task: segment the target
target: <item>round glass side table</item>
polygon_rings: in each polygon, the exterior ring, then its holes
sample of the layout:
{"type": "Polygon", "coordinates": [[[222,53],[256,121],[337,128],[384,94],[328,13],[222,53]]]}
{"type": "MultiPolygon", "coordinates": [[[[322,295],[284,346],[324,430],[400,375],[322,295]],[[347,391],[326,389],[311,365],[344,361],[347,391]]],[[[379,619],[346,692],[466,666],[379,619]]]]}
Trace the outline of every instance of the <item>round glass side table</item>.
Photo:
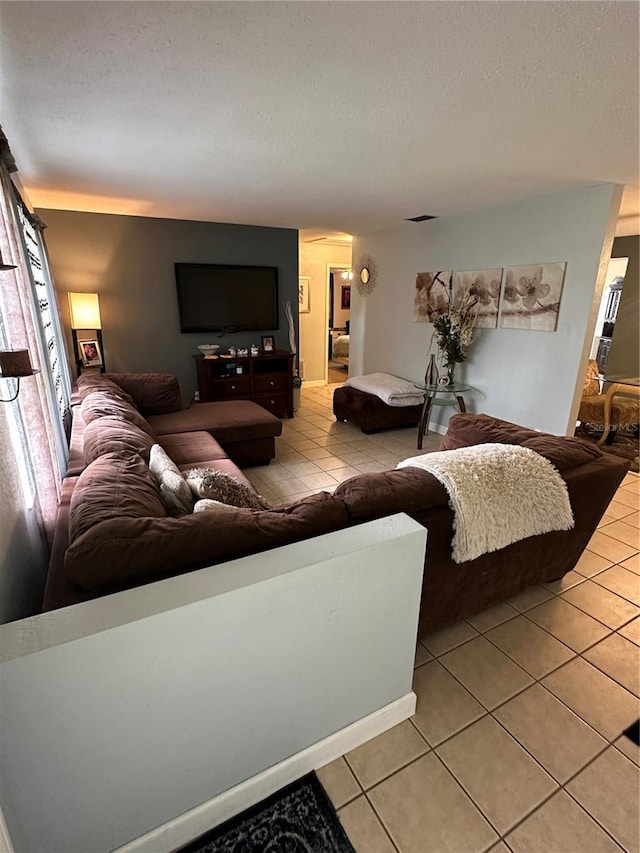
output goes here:
{"type": "Polygon", "coordinates": [[[462,394],[471,390],[471,386],[457,382],[449,385],[425,385],[423,386],[426,393],[425,400],[419,424],[418,433],[417,449],[422,449],[423,437],[428,431],[429,416],[433,405],[442,406],[452,406],[457,404],[458,410],[462,413],[466,412],[465,402],[462,394]],[[438,399],[439,395],[443,395],[443,399],[438,399]]]}

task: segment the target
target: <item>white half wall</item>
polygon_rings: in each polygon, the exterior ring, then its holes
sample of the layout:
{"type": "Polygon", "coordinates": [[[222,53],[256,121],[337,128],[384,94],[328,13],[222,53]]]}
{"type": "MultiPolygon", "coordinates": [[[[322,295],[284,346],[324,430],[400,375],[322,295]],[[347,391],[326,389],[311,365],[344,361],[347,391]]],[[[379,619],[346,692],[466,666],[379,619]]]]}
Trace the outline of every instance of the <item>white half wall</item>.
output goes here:
{"type": "MultiPolygon", "coordinates": [[[[412,713],[411,687],[426,536],[426,530],[403,514],[394,516],[0,627],[1,805],[14,848],[22,853],[89,853],[112,850],[175,819],[401,700],[406,717],[412,713]]],[[[335,756],[313,752],[320,765],[335,756]]],[[[175,849],[175,837],[171,848],[158,841],[154,851],[175,849]]],[[[398,722],[397,715],[383,716],[388,727],[398,722]]],[[[358,745],[347,737],[347,749],[358,745]]]]}
{"type": "MultiPolygon", "coordinates": [[[[456,376],[476,389],[467,395],[467,410],[485,413],[534,428],[561,434],[572,433],[604,278],[609,257],[622,188],[611,184],[600,185],[525,200],[518,203],[420,223],[406,223],[394,229],[361,235],[354,239],[354,258],[370,253],[378,265],[378,284],[371,296],[363,297],[352,289],[350,375],[384,371],[418,382],[423,381],[433,325],[412,321],[416,273],[424,271],[486,269],[544,262],[567,262],[567,268],[557,329],[554,333],[507,329],[477,329],[467,362],[457,366],[456,376]]],[[[433,408],[434,425],[446,423],[455,408],[433,408]]]]}

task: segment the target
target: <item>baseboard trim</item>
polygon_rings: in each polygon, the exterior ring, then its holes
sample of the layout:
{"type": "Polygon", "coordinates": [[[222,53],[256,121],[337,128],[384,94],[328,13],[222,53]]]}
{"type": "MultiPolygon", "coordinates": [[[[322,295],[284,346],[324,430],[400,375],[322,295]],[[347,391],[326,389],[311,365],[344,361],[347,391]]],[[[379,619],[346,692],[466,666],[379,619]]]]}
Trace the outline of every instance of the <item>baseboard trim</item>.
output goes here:
{"type": "Polygon", "coordinates": [[[434,432],[441,435],[445,435],[448,428],[447,424],[443,425],[438,423],[430,422],[428,426],[429,432],[434,432]]]}
{"type": "Polygon", "coordinates": [[[169,853],[178,849],[209,830],[265,798],[296,779],[331,762],[335,759],[412,716],[416,706],[416,696],[412,691],[404,696],[320,741],[189,811],[116,849],[112,853],[169,853]]]}

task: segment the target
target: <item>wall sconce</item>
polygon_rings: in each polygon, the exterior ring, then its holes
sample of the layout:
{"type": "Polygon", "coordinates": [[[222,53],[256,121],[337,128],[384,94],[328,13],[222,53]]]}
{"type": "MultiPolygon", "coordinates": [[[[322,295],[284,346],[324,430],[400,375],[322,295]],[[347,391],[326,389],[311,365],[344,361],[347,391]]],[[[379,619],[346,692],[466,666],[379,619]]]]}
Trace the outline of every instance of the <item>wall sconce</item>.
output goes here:
{"type": "Polygon", "coordinates": [[[341,279],[351,281],[353,277],[353,273],[352,270],[346,270],[341,273],[341,279]]]}
{"type": "Polygon", "coordinates": [[[106,371],[104,362],[99,297],[97,293],[84,293],[68,292],[71,325],[76,364],[78,374],[82,372],[83,367],[100,367],[101,372],[106,371]],[[92,357],[87,357],[87,351],[86,343],[95,343],[85,338],[79,341],[77,333],[78,330],[95,331],[97,339],[97,345],[91,349],[92,357]]]}
{"type": "Polygon", "coordinates": [[[5,264],[2,258],[2,255],[0,251],[0,271],[9,271],[17,268],[17,266],[12,264],[5,264]]]}
{"type": "Polygon", "coordinates": [[[16,378],[16,390],[14,395],[8,399],[0,398],[0,402],[6,403],[14,401],[18,396],[20,388],[20,378],[33,375],[39,372],[39,370],[34,370],[31,364],[28,350],[25,349],[21,350],[8,350],[0,351],[0,377],[4,379],[9,378],[16,378]]]}

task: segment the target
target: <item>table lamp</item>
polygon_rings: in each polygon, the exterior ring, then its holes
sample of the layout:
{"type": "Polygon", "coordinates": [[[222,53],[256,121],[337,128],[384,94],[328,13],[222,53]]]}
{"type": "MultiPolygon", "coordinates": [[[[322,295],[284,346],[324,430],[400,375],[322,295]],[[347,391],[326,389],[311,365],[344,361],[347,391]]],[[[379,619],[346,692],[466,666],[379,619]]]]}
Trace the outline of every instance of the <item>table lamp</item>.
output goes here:
{"type": "Polygon", "coordinates": [[[88,293],[68,292],[71,328],[77,368],[79,374],[85,366],[91,366],[84,363],[81,356],[80,346],[82,342],[78,340],[77,330],[90,331],[95,331],[99,347],[99,358],[94,365],[100,367],[101,372],[105,372],[104,351],[102,340],[101,320],[99,302],[99,297],[97,293],[88,293]]]}

